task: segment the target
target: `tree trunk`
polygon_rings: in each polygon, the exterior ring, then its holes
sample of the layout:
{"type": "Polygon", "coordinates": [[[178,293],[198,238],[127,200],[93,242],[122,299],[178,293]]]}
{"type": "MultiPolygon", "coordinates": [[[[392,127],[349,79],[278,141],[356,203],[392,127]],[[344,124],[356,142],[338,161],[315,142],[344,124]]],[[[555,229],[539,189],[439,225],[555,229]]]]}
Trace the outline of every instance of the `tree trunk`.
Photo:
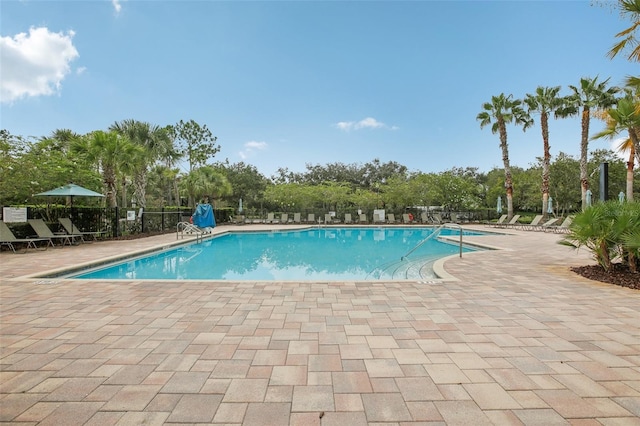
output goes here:
{"type": "Polygon", "coordinates": [[[106,197],[108,205],[112,208],[117,206],[116,176],[115,172],[112,168],[103,166],[103,183],[105,187],[106,197]]]}
{"type": "Polygon", "coordinates": [[[586,197],[586,192],[589,188],[589,184],[587,167],[588,155],[588,139],[589,131],[590,111],[588,106],[585,106],[583,110],[581,124],[582,129],[581,136],[581,145],[580,168],[581,196],[581,205],[583,211],[587,206],[586,197]]]}
{"type": "Polygon", "coordinates": [[[498,123],[502,154],[505,176],[505,186],[507,197],[507,213],[508,217],[507,220],[511,220],[513,216],[513,184],[509,161],[507,137],[506,124],[502,118],[499,118],[498,123]]]}
{"type": "MultiPolygon", "coordinates": [[[[638,154],[636,147],[638,144],[638,136],[632,127],[629,131],[629,135],[632,142],[630,150],[630,155],[629,160],[627,163],[627,170],[626,191],[627,201],[634,201],[633,191],[634,177],[634,162],[635,158],[638,154]]],[[[640,162],[640,158],[638,161],[640,162]]]]}
{"type": "Polygon", "coordinates": [[[135,172],[134,179],[134,196],[139,207],[146,208],[146,184],[147,176],[146,169],[142,169],[135,172]]]}
{"type": "Polygon", "coordinates": [[[547,218],[548,203],[550,183],[550,149],[549,142],[548,119],[548,113],[544,112],[541,115],[541,123],[543,142],[543,153],[542,188],[542,211],[543,219],[546,220],[547,218]]]}

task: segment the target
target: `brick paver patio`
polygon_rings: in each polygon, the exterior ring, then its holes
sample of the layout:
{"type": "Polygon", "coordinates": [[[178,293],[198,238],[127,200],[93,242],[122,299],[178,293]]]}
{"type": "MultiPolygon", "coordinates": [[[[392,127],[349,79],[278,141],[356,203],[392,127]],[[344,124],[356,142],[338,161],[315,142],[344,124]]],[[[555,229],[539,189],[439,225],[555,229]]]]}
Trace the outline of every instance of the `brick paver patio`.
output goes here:
{"type": "MultiPolygon", "coordinates": [[[[470,237],[502,249],[449,258],[442,266],[450,279],[425,282],[257,282],[153,281],[105,282],[30,278],[26,275],[175,242],[175,234],[130,241],[108,241],[23,254],[0,253],[0,423],[23,425],[134,425],[191,424],[298,425],[596,425],[640,425],[640,292],[582,279],[569,271],[569,266],[591,263],[588,253],[557,245],[558,234],[509,230],[510,235],[470,237]]],[[[221,225],[217,233],[234,228],[221,225]]]]}

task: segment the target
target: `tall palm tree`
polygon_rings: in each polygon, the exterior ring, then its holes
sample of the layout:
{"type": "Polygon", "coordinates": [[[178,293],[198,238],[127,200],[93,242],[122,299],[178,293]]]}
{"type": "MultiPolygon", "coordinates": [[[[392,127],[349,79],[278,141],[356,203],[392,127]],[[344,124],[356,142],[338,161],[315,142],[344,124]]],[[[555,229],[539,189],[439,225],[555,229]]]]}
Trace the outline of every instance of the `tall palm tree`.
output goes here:
{"type": "Polygon", "coordinates": [[[149,167],[157,161],[171,159],[175,158],[176,154],[174,149],[172,140],[167,129],[145,122],[128,119],[119,122],[115,122],[109,129],[125,136],[133,143],[143,148],[144,155],[138,157],[133,172],[134,197],[139,206],[143,208],[146,207],[146,186],[149,167]]]}
{"type": "Polygon", "coordinates": [[[619,149],[622,151],[629,151],[630,155],[627,164],[626,196],[629,201],[633,201],[633,189],[634,163],[637,156],[640,163],[640,147],[639,143],[640,129],[640,113],[637,109],[637,103],[629,93],[626,97],[619,100],[616,108],[612,108],[607,111],[608,117],[606,129],[595,135],[592,139],[603,138],[603,137],[612,138],[621,132],[627,130],[629,138],[622,143],[619,149]]]}
{"type": "Polygon", "coordinates": [[[126,138],[121,136],[114,132],[95,131],[75,141],[71,147],[72,152],[84,156],[88,161],[97,163],[101,172],[107,200],[109,207],[117,207],[117,181],[120,170],[125,168],[130,159],[139,155],[141,148],[130,143],[126,138]]]}
{"type": "Polygon", "coordinates": [[[521,106],[522,100],[514,100],[512,95],[506,95],[503,93],[497,96],[492,96],[491,102],[483,103],[483,111],[478,114],[477,118],[480,122],[481,129],[487,125],[491,124],[491,129],[493,134],[499,133],[505,177],[505,184],[507,203],[507,212],[509,221],[513,215],[513,182],[509,160],[506,125],[512,123],[523,126],[524,131],[533,123],[531,119],[521,106]]]}
{"type": "Polygon", "coordinates": [[[637,33],[640,28],[640,0],[618,0],[618,4],[617,6],[623,18],[630,18],[632,25],[614,36],[621,40],[613,46],[608,53],[609,58],[613,58],[619,53],[629,47],[631,48],[627,58],[631,61],[640,62],[640,41],[637,37],[637,33]]]}
{"type": "Polygon", "coordinates": [[[580,162],[581,200],[582,209],[587,207],[586,193],[589,188],[589,184],[587,168],[588,154],[589,128],[592,110],[605,109],[610,107],[616,103],[615,94],[620,90],[616,87],[607,87],[609,79],[599,82],[597,76],[594,78],[581,78],[579,87],[571,85],[569,87],[574,93],[567,98],[569,104],[565,110],[563,116],[569,116],[581,114],[581,139],[580,162]]]}
{"type": "Polygon", "coordinates": [[[527,94],[524,101],[528,107],[528,114],[536,112],[540,114],[540,122],[543,142],[542,181],[542,213],[545,219],[547,215],[550,183],[550,163],[549,126],[548,122],[550,114],[554,114],[555,118],[561,117],[565,104],[565,98],[557,96],[560,90],[560,86],[550,87],[545,87],[539,86],[536,90],[535,94],[527,94]]]}

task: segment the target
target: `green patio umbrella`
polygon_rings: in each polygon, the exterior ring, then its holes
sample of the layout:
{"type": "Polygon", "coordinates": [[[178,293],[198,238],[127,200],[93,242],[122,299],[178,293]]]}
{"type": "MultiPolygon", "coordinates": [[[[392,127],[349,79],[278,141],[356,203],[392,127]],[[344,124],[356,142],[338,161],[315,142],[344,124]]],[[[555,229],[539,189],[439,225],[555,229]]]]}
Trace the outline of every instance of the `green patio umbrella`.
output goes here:
{"type": "Polygon", "coordinates": [[[77,196],[92,197],[105,197],[104,195],[99,193],[80,186],[71,183],[51,190],[36,194],[36,196],[63,197],[70,197],[71,201],[71,207],[73,204],[73,197],[77,196]]]}

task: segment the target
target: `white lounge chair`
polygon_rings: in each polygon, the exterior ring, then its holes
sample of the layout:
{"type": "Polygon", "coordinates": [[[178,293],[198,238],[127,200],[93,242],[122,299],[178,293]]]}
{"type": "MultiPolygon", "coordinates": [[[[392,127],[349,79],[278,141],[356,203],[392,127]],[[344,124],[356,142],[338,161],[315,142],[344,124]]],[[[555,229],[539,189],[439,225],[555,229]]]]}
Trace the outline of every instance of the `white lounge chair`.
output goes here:
{"type": "Polygon", "coordinates": [[[368,223],[367,217],[366,214],[359,214],[358,219],[358,223],[362,223],[364,224],[368,223]]]}
{"type": "Polygon", "coordinates": [[[344,218],[344,223],[347,224],[352,224],[352,217],[350,213],[345,213],[344,218]]]}
{"type": "Polygon", "coordinates": [[[280,222],[282,224],[287,224],[288,222],[288,215],[287,213],[283,213],[282,215],[281,213],[280,222]]]}
{"type": "Polygon", "coordinates": [[[313,213],[309,213],[307,216],[307,223],[315,223],[315,214],[313,213]]]}
{"type": "Polygon", "coordinates": [[[299,213],[294,213],[293,222],[295,224],[300,224],[301,222],[301,214],[299,213]]]}
{"type": "Polygon", "coordinates": [[[395,215],[396,214],[391,213],[387,214],[387,223],[391,224],[395,224],[396,222],[395,215]]]}

